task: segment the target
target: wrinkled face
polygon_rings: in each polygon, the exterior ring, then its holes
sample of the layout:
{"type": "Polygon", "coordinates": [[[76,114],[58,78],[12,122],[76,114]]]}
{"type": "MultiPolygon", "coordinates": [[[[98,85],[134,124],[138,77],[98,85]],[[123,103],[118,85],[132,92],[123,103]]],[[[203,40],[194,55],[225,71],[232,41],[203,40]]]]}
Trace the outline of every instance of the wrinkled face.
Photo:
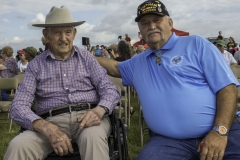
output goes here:
{"type": "Polygon", "coordinates": [[[217,48],[222,52],[220,53],[224,53],[224,46],[217,44],[217,48]]]}
{"type": "Polygon", "coordinates": [[[50,44],[52,53],[55,54],[60,55],[64,55],[71,54],[71,53],[73,46],[73,41],[77,32],[75,27],[52,27],[50,28],[44,29],[43,32],[44,36],[50,44]]]}
{"type": "Polygon", "coordinates": [[[172,18],[170,18],[166,16],[162,16],[151,14],[149,14],[144,16],[139,20],[138,24],[142,37],[143,37],[147,44],[153,44],[158,43],[165,44],[171,35],[173,33],[171,32],[173,23],[171,19],[172,18]]]}

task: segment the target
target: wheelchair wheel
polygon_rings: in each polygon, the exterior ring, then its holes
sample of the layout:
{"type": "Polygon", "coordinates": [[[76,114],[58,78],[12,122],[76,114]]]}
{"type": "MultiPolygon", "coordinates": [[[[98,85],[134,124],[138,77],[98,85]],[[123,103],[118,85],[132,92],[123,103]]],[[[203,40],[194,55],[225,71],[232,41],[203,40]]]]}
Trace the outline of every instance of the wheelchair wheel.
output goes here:
{"type": "Polygon", "coordinates": [[[123,157],[123,160],[129,160],[128,149],[126,135],[127,137],[125,127],[122,119],[118,119],[119,123],[119,128],[122,130],[120,131],[122,134],[121,146],[120,149],[121,147],[121,152],[122,156],[120,157],[123,157]]]}

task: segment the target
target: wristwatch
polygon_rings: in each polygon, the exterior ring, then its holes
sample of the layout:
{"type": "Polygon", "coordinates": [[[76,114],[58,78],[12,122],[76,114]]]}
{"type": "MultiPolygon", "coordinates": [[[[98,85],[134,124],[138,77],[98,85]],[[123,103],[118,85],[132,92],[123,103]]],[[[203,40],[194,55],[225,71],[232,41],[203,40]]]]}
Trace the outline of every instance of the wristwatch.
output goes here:
{"type": "Polygon", "coordinates": [[[227,136],[228,135],[228,131],[226,127],[222,126],[214,126],[212,130],[216,131],[219,135],[223,136],[227,136]]]}
{"type": "Polygon", "coordinates": [[[105,113],[104,115],[108,115],[109,113],[109,109],[107,107],[101,106],[103,109],[104,107],[105,113]]]}

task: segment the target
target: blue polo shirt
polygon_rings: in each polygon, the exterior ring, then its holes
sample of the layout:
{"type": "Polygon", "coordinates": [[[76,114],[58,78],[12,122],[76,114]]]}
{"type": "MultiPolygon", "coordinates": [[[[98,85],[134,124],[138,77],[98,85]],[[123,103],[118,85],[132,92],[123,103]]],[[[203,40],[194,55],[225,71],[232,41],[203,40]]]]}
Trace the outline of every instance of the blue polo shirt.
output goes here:
{"type": "Polygon", "coordinates": [[[218,49],[210,42],[204,38],[197,36],[178,37],[173,33],[167,43],[159,50],[163,52],[161,63],[156,65],[156,56],[151,49],[149,49],[141,53],[126,61],[122,62],[118,65],[123,81],[123,85],[133,86],[136,90],[139,96],[144,115],[145,120],[148,126],[153,132],[169,137],[180,139],[200,137],[209,132],[212,128],[216,110],[216,94],[219,90],[228,85],[233,83],[239,85],[237,80],[218,49]]]}

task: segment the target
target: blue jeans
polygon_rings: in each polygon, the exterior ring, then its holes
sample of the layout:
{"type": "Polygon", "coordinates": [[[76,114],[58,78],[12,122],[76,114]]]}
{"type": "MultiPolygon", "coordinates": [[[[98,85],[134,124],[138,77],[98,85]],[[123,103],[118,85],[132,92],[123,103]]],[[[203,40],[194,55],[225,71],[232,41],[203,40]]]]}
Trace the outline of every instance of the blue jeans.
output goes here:
{"type": "MultiPolygon", "coordinates": [[[[156,134],[151,134],[150,140],[139,154],[137,158],[137,160],[187,160],[198,160],[200,159],[200,155],[197,151],[199,144],[204,137],[199,138],[183,139],[174,139],[160,135],[156,134]]],[[[228,141],[223,160],[240,160],[240,123],[235,121],[232,125],[228,135],[228,141]]]]}

